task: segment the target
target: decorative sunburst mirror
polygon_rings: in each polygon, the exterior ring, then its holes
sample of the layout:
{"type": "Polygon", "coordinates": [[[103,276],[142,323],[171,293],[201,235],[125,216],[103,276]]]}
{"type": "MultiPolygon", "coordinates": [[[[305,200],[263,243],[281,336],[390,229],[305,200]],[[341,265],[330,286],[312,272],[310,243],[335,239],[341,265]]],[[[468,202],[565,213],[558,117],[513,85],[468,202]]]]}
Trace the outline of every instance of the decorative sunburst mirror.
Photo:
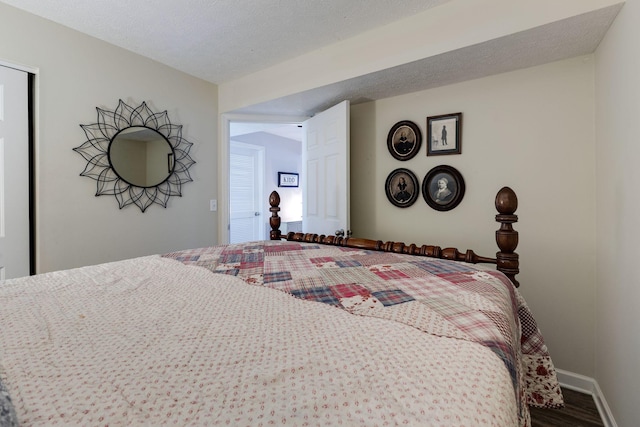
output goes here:
{"type": "Polygon", "coordinates": [[[114,195],[121,209],[134,203],[143,212],[154,203],[166,207],[170,196],[181,196],[182,184],[192,181],[188,170],[195,162],[188,154],[193,144],[182,138],[182,125],[175,125],[170,122],[167,111],[155,113],[144,103],[134,108],[120,100],[114,112],[96,107],[98,122],[86,125],[80,124],[88,140],[73,150],[79,153],[88,163],[80,175],[88,177],[97,181],[97,191],[95,195],[114,195]]]}

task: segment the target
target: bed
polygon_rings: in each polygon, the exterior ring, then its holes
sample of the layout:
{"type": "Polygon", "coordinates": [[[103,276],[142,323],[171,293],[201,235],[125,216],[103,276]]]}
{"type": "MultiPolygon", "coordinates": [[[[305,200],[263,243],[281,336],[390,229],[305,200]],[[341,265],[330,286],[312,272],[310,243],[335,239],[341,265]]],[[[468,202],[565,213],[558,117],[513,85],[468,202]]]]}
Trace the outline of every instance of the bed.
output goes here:
{"type": "Polygon", "coordinates": [[[161,425],[306,426],[323,425],[530,426],[528,406],[558,408],[564,404],[553,364],[531,312],[518,291],[518,233],[513,228],[518,197],[506,186],[496,195],[498,252],[494,258],[452,248],[300,233],[280,234],[279,194],[270,195],[271,240],[192,249],[10,280],[0,284],[0,425],[161,425]]]}

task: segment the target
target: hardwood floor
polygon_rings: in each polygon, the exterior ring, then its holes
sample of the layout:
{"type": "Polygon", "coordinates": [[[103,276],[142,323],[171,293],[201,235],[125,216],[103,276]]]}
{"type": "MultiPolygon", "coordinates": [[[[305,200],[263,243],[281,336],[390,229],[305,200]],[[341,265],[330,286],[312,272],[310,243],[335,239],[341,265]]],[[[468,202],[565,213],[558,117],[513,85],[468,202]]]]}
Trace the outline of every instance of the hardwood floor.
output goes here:
{"type": "Polygon", "coordinates": [[[592,396],[564,388],[562,389],[565,402],[565,409],[545,409],[531,408],[532,427],[578,426],[583,427],[603,427],[604,425],[601,419],[592,396]]]}

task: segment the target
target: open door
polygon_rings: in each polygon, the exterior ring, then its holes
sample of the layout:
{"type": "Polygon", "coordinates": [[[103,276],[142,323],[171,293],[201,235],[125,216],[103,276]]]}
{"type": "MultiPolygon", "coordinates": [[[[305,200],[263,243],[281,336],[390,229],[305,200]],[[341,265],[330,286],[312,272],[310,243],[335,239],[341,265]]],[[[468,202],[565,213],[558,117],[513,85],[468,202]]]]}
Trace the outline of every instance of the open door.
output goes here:
{"type": "Polygon", "coordinates": [[[303,172],[302,176],[303,184],[303,232],[308,232],[329,235],[342,231],[346,235],[350,235],[349,154],[349,102],[345,101],[303,122],[303,159],[302,164],[303,172]]]}

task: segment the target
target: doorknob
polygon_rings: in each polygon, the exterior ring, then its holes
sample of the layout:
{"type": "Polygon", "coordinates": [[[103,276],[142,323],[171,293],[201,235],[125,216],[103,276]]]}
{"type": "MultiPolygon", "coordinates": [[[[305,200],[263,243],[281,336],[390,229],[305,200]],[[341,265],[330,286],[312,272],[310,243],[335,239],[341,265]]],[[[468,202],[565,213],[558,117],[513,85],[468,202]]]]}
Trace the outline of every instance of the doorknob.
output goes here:
{"type": "MultiPolygon", "coordinates": [[[[345,232],[344,229],[338,229],[340,230],[336,230],[335,235],[339,237],[345,236],[345,232]]],[[[351,230],[347,230],[346,233],[346,237],[350,237],[352,236],[352,232],[351,230]]]]}
{"type": "Polygon", "coordinates": [[[261,215],[260,212],[254,212],[254,216],[260,216],[261,215]]]}
{"type": "Polygon", "coordinates": [[[340,229],[335,231],[335,235],[339,237],[344,236],[344,229],[340,229]]]}

